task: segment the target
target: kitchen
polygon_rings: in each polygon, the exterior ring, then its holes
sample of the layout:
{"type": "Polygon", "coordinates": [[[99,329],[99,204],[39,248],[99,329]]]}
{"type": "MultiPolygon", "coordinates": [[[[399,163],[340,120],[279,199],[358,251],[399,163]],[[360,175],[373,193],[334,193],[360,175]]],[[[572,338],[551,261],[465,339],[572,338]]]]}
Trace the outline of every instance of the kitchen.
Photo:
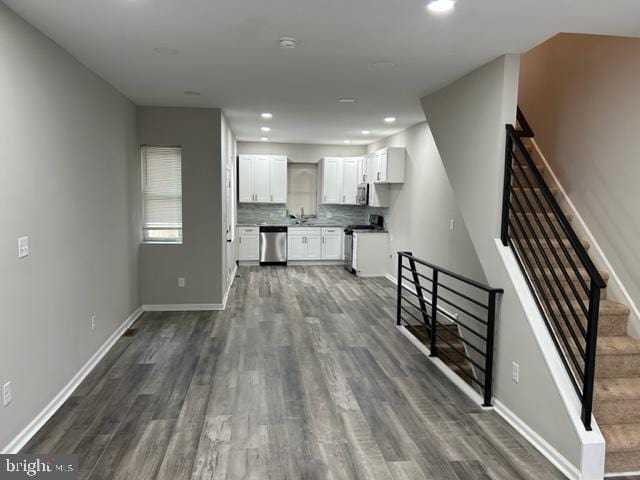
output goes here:
{"type": "Polygon", "coordinates": [[[296,145],[270,143],[265,145],[238,142],[237,193],[237,257],[239,265],[343,265],[349,271],[361,277],[384,276],[387,270],[387,260],[389,256],[389,233],[386,229],[391,184],[404,184],[406,152],[404,147],[389,147],[366,153],[364,147],[346,146],[296,145]]]}

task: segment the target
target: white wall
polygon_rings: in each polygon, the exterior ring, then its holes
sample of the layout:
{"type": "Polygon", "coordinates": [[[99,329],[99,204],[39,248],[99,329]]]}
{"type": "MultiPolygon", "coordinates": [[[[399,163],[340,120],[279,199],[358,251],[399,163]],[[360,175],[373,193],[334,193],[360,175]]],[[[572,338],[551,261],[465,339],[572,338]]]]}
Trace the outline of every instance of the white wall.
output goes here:
{"type": "Polygon", "coordinates": [[[499,58],[446,87],[422,99],[422,105],[463,218],[487,279],[492,286],[504,289],[496,332],[495,377],[495,396],[499,403],[512,412],[575,468],[580,468],[582,461],[603,461],[602,455],[583,455],[583,441],[592,440],[599,444],[598,454],[603,454],[603,444],[597,431],[592,438],[585,434],[579,420],[579,405],[538,310],[509,249],[496,244],[500,231],[501,200],[504,162],[505,124],[515,122],[519,60],[517,56],[508,55],[499,58]],[[520,380],[517,384],[511,380],[512,361],[520,364],[520,380]]]}
{"type": "Polygon", "coordinates": [[[6,445],[47,405],[139,304],[137,265],[137,252],[140,228],[139,195],[130,179],[136,178],[139,165],[135,135],[135,109],[132,103],[0,3],[0,136],[2,167],[0,178],[0,272],[0,301],[2,308],[0,319],[0,385],[11,380],[13,387],[13,403],[0,409],[0,449],[6,445]],[[30,235],[31,256],[17,259],[17,237],[30,235]],[[96,330],[91,332],[90,316],[96,314],[96,330]]]}
{"type": "MultiPolygon", "coordinates": [[[[637,245],[640,234],[640,196],[637,183],[640,178],[640,139],[639,130],[640,96],[638,92],[638,80],[640,76],[640,39],[616,37],[569,34],[560,34],[523,55],[521,68],[519,102],[536,135],[537,142],[565,190],[632,299],[640,306],[640,250],[637,245]]],[[[635,325],[636,336],[640,331],[640,325],[635,325]]]]}
{"type": "Polygon", "coordinates": [[[390,235],[390,253],[386,272],[394,277],[397,277],[397,251],[412,251],[416,256],[484,283],[485,278],[463,219],[458,210],[455,197],[429,127],[425,121],[406,130],[368,146],[370,152],[388,146],[406,147],[405,183],[391,185],[387,224],[390,235]],[[450,230],[450,220],[454,219],[454,231],[450,230]]]}
{"type": "Polygon", "coordinates": [[[238,142],[238,154],[271,154],[286,155],[291,162],[302,163],[317,163],[322,157],[329,156],[359,156],[366,153],[366,147],[355,145],[333,145],[311,144],[283,143],[267,142],[238,142]]]}

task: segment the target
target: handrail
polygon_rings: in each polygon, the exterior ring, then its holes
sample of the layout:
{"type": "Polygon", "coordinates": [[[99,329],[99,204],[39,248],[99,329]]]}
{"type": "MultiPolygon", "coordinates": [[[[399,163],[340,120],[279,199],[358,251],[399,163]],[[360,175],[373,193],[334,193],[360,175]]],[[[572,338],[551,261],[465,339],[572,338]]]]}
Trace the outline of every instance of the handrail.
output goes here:
{"type": "Polygon", "coordinates": [[[484,406],[490,406],[492,401],[493,365],[495,326],[497,295],[503,293],[502,289],[494,288],[416,257],[410,252],[398,252],[397,283],[397,313],[396,324],[399,326],[412,320],[421,322],[428,335],[430,356],[437,357],[441,354],[446,361],[459,367],[457,373],[470,380],[471,384],[482,389],[484,406]],[[443,277],[449,277],[465,284],[464,293],[452,286],[441,283],[443,277]],[[461,342],[461,350],[445,339],[439,329],[447,331],[461,342]],[[418,298],[418,304],[414,303],[402,295],[402,291],[408,291],[418,298]],[[431,269],[431,279],[424,273],[417,270],[417,264],[431,269]],[[439,301],[447,303],[447,308],[453,308],[456,312],[448,312],[438,305],[439,301]],[[429,281],[431,290],[421,286],[421,279],[429,281]],[[453,298],[438,293],[439,288],[457,297],[453,298]],[[473,305],[481,310],[480,314],[472,313],[473,305]],[[441,351],[442,344],[448,346],[451,352],[441,351]],[[402,274],[405,269],[412,273],[411,278],[402,274]],[[481,300],[474,297],[470,290],[482,296],[481,300]],[[474,338],[465,338],[466,332],[472,333],[474,338]],[[463,368],[468,367],[472,369],[472,375],[463,368]],[[408,287],[404,283],[411,284],[415,293],[408,287]],[[451,327],[456,327],[457,334],[452,331],[451,327]],[[463,317],[468,320],[462,321],[458,318],[463,317]],[[429,293],[428,298],[423,292],[429,293]]]}
{"type": "Polygon", "coordinates": [[[503,289],[495,288],[486,285],[464,276],[456,273],[434,264],[425,261],[412,255],[412,252],[398,252],[398,254],[403,256],[429,268],[437,269],[438,271],[456,279],[464,282],[470,285],[485,291],[490,292],[503,293],[503,289]]]}
{"type": "Polygon", "coordinates": [[[506,125],[505,169],[504,174],[501,238],[503,245],[511,247],[528,283],[558,351],[582,403],[581,419],[586,429],[591,430],[600,293],[607,286],[605,282],[551,191],[521,139],[536,136],[519,107],[516,115],[520,130],[512,125],[506,125]],[[584,279],[573,256],[588,275],[588,284],[584,279]],[[588,298],[588,307],[582,299],[585,293],[588,298]],[[518,199],[517,192],[521,194],[522,202],[518,199]],[[586,318],[586,329],[581,322],[586,318]],[[551,255],[546,254],[544,249],[550,250],[551,255]],[[575,286],[571,272],[575,277],[575,286]]]}

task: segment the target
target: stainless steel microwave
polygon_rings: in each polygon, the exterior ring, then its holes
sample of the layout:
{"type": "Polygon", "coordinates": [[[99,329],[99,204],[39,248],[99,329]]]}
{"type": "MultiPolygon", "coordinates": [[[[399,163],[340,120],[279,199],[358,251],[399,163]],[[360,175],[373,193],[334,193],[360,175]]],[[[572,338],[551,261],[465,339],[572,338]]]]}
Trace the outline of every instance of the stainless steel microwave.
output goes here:
{"type": "Polygon", "coordinates": [[[367,183],[363,183],[358,185],[357,191],[356,202],[359,205],[368,205],[369,195],[369,184],[367,183]]]}

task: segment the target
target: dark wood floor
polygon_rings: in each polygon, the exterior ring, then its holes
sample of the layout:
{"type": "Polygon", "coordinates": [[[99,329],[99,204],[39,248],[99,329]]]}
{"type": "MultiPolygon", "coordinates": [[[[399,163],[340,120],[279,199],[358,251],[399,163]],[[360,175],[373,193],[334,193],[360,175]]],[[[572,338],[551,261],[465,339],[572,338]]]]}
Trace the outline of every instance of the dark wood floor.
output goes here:
{"type": "Polygon", "coordinates": [[[103,479],[295,479],[489,479],[550,479],[564,477],[493,412],[481,410],[448,381],[394,326],[394,286],[384,279],[357,279],[339,267],[240,268],[225,312],[147,313],[135,323],[136,335],[121,338],[80,387],[25,448],[25,452],[80,454],[80,478],[103,479]]]}

